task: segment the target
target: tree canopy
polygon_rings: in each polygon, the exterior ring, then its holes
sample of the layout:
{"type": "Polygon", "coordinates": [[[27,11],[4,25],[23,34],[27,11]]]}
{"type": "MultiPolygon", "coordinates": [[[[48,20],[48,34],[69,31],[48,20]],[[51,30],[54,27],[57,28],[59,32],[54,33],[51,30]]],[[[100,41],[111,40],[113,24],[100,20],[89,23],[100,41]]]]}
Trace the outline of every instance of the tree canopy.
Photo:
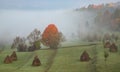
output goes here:
{"type": "Polygon", "coordinates": [[[50,47],[51,48],[57,48],[58,44],[59,46],[60,39],[59,32],[57,28],[54,24],[49,24],[44,31],[42,35],[42,40],[43,44],[50,47]]]}

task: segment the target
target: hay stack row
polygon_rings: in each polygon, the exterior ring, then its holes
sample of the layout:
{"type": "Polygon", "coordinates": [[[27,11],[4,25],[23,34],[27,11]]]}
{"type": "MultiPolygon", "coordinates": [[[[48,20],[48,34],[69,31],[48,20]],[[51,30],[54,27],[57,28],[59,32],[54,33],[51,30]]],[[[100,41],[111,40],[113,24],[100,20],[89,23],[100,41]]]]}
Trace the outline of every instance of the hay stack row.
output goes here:
{"type": "MultiPolygon", "coordinates": [[[[13,62],[13,61],[17,61],[18,59],[17,60],[17,55],[15,51],[13,51],[13,52],[10,56],[8,55],[5,57],[4,62],[5,64],[9,64],[13,62]]],[[[36,57],[35,55],[33,62],[32,61],[32,66],[40,66],[41,64],[40,60],[37,55],[36,57]]]]}

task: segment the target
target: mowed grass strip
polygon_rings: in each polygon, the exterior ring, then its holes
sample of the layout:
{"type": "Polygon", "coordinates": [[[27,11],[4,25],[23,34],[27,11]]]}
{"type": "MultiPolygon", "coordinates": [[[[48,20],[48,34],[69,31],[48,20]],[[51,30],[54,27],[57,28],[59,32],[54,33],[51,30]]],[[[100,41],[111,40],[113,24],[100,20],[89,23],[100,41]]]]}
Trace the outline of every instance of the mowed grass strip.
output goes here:
{"type": "Polygon", "coordinates": [[[91,46],[87,47],[89,46],[85,47],[81,46],[83,47],[79,47],[67,48],[62,48],[64,49],[60,48],[59,47],[58,52],[54,60],[54,64],[53,62],[52,66],[48,72],[88,72],[87,66],[88,62],[80,62],[80,57],[83,51],[86,50],[88,53],[91,46]]]}
{"type": "Polygon", "coordinates": [[[51,53],[52,55],[54,51],[49,49],[50,50],[38,50],[34,52],[34,55],[30,58],[31,59],[27,61],[29,62],[25,63],[25,65],[23,66],[18,70],[15,72],[45,72],[46,68],[50,65],[46,64],[48,63],[48,60],[51,55],[51,53]],[[34,56],[38,55],[36,56],[38,56],[40,60],[42,65],[37,67],[33,66],[32,67],[32,62],[34,58],[34,56]]]}

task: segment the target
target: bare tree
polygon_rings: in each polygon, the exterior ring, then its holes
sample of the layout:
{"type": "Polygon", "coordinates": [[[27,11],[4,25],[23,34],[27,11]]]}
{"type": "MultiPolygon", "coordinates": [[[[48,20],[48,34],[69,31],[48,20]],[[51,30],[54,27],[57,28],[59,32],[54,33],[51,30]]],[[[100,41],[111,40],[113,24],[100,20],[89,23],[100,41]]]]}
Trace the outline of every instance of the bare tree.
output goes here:
{"type": "Polygon", "coordinates": [[[33,46],[34,44],[36,48],[40,48],[40,44],[41,34],[40,30],[36,29],[34,29],[27,37],[28,40],[30,45],[33,46]]]}
{"type": "Polygon", "coordinates": [[[26,42],[25,38],[20,38],[22,37],[17,36],[13,41],[11,48],[12,49],[18,48],[16,49],[19,51],[26,51],[27,45],[26,47],[25,40],[26,42]]]}

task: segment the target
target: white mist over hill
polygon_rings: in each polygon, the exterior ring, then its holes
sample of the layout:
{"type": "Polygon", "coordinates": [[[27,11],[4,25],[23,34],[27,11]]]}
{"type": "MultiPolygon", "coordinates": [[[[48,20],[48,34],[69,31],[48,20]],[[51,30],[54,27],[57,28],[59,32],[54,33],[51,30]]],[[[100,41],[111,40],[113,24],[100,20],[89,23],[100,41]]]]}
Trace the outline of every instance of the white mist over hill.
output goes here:
{"type": "Polygon", "coordinates": [[[19,36],[23,37],[24,36],[26,37],[32,30],[36,28],[40,30],[41,32],[42,33],[47,26],[47,25],[52,23],[56,25],[59,30],[60,31],[65,35],[67,39],[73,39],[72,35],[74,35],[74,38],[77,37],[78,30],[83,32],[84,33],[86,32],[86,28],[85,25],[86,21],[90,21],[90,22],[92,25],[91,21],[93,18],[93,14],[90,14],[92,13],[85,11],[83,11],[79,12],[81,11],[65,10],[60,10],[54,11],[56,10],[51,11],[47,11],[33,10],[34,11],[30,10],[0,10],[0,40],[3,41],[5,39],[7,39],[7,41],[11,41],[14,37],[19,36]]]}

